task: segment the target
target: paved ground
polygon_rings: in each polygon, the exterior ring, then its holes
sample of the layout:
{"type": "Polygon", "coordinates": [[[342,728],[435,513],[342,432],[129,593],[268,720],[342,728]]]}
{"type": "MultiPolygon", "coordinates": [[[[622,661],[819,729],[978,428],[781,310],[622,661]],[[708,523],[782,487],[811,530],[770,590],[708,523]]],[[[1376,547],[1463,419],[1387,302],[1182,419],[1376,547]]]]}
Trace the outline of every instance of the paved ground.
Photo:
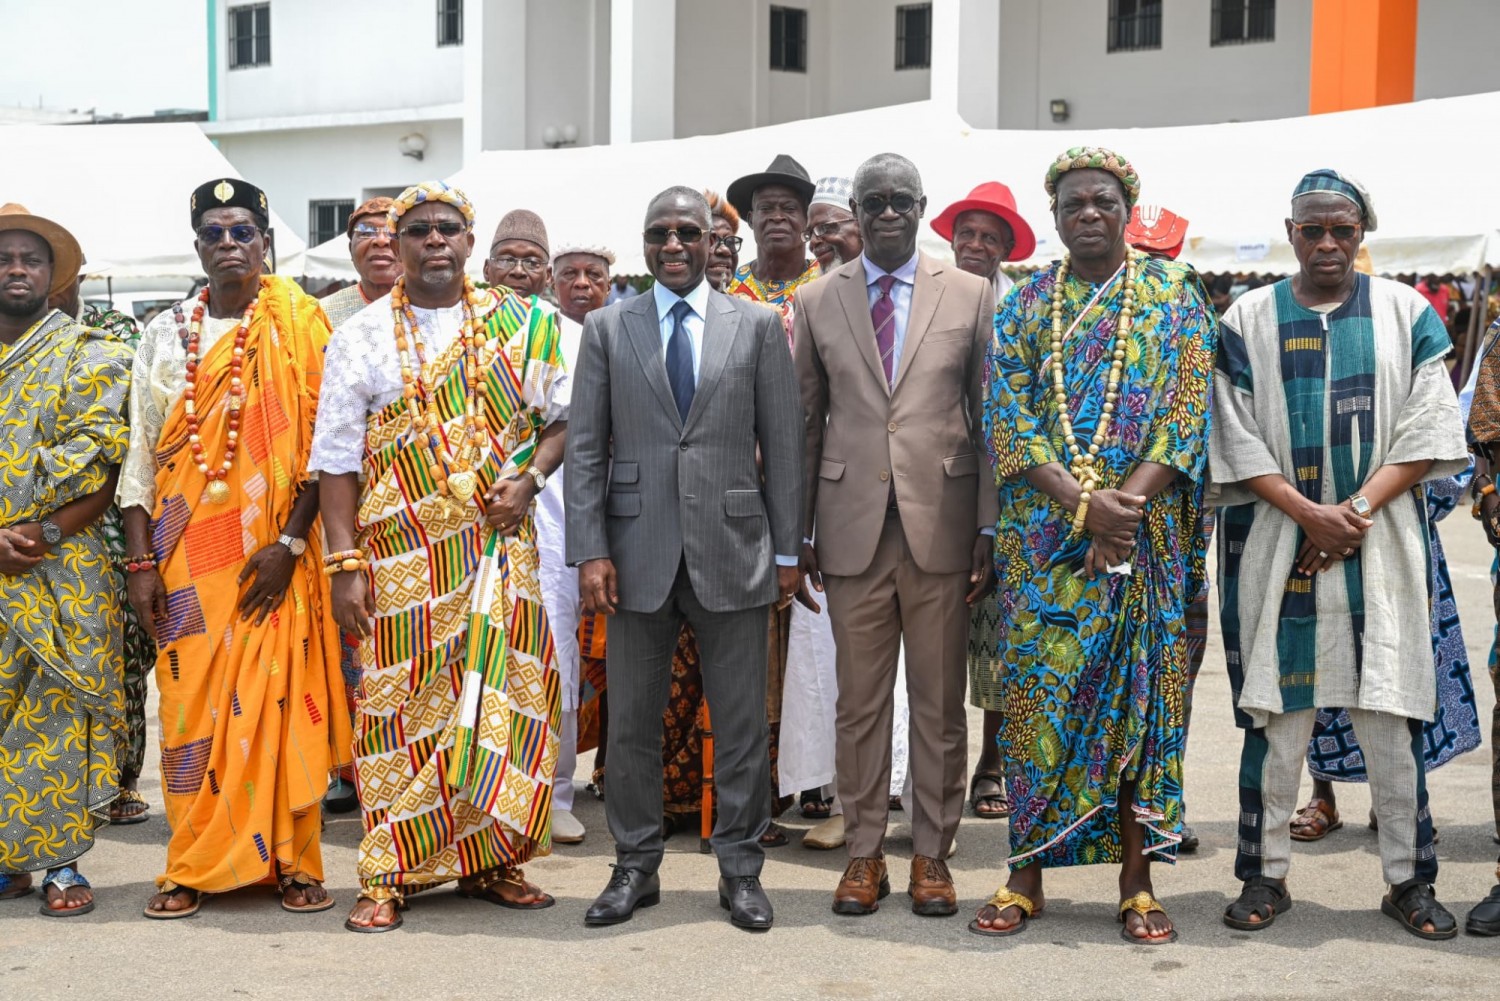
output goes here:
{"type": "MultiPolygon", "coordinates": [[[[891,998],[914,997],[1127,998],[1494,997],[1500,939],[1469,938],[1434,945],[1413,938],[1377,910],[1382,888],[1375,837],[1361,822],[1370,803],[1365,786],[1341,787],[1346,828],[1316,845],[1300,846],[1291,881],[1297,908],[1270,930],[1256,934],[1231,931],[1218,918],[1237,886],[1232,871],[1239,732],[1231,724],[1222,654],[1215,637],[1198,689],[1186,776],[1190,811],[1204,848],[1174,868],[1159,867],[1157,887],[1183,934],[1177,945],[1153,948],[1122,944],[1115,921],[1114,872],[1101,866],[1049,873],[1047,916],[1015,939],[980,940],[964,930],[972,912],[1000,881],[1005,824],[965,818],[953,867],[964,909],[952,919],[923,919],[908,912],[899,888],[877,915],[861,919],[835,917],[828,905],[843,859],[792,845],[772,853],[763,877],[777,909],[777,928],[759,936],[731,929],[715,900],[715,867],[692,836],[673,839],[663,868],[664,902],[617,929],[585,929],[581,914],[608,877],[611,854],[601,805],[580,791],[578,813],[590,831],[587,841],[531,865],[529,875],[558,897],[557,907],[531,915],[506,911],[437,891],[417,897],[401,931],[383,936],[354,936],[340,927],[353,898],[358,820],[340,818],[327,826],[326,864],[338,908],[311,917],[282,913],[267,888],[211,898],[198,918],[156,923],[139,916],[161,863],[167,832],[159,814],[146,824],[109,830],[83,864],[100,893],[97,912],[65,923],[36,916],[36,897],[0,904],[0,998],[126,997],[699,998],[891,998]]],[[[1429,779],[1443,865],[1439,893],[1459,917],[1495,883],[1487,747],[1454,761],[1429,779]]],[[[1494,695],[1483,670],[1493,623],[1488,585],[1489,552],[1476,524],[1460,513],[1444,528],[1476,678],[1481,718],[1487,721],[1494,695]]],[[[894,867],[903,871],[912,851],[908,829],[898,820],[887,845],[894,867]]],[[[153,776],[142,791],[159,805],[159,784],[153,776]]]]}

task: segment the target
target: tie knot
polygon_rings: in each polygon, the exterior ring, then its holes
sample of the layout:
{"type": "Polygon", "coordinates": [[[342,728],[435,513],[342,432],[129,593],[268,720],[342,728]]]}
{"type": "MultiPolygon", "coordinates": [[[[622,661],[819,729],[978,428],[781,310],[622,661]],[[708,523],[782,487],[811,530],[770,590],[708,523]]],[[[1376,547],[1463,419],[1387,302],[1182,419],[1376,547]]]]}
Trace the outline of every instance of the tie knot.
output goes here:
{"type": "Polygon", "coordinates": [[[893,275],[885,274],[878,277],[876,281],[883,295],[889,296],[893,287],[898,279],[893,275]]]}
{"type": "Polygon", "coordinates": [[[687,316],[693,312],[691,305],[685,299],[680,299],[671,307],[670,314],[671,318],[677,323],[683,322],[687,316]]]}

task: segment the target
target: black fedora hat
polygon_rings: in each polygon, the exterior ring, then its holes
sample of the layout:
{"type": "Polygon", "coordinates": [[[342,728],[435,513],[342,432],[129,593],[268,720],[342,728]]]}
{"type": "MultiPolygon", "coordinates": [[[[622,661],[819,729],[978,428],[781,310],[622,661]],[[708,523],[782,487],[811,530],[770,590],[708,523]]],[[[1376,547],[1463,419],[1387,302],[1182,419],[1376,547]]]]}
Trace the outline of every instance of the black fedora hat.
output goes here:
{"type": "Polygon", "coordinates": [[[807,170],[791,156],[779,153],[765,171],[744,176],[729,184],[726,196],[731,205],[743,215],[750,215],[753,193],[761,187],[771,184],[783,185],[795,191],[805,207],[809,204],[816,190],[807,170]]]}

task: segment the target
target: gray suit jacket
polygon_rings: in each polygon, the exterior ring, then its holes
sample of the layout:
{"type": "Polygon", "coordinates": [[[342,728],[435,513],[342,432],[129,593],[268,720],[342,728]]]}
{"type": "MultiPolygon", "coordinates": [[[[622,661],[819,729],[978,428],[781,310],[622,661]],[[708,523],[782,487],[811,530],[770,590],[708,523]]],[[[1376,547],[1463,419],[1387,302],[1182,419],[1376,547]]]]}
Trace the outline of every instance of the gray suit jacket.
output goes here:
{"type": "Polygon", "coordinates": [[[801,401],[784,329],[774,310],[710,291],[695,396],[686,421],[680,420],[666,375],[655,295],[644,294],[590,313],[585,320],[572,391],[565,461],[566,561],[571,565],[598,558],[612,558],[617,570],[620,608],[649,613],[662,607],[684,559],[697,599],[710,611],[730,611],[768,604],[777,598],[775,554],[800,554],[804,432],[801,401]],[[757,443],[763,466],[757,470],[757,443]]]}

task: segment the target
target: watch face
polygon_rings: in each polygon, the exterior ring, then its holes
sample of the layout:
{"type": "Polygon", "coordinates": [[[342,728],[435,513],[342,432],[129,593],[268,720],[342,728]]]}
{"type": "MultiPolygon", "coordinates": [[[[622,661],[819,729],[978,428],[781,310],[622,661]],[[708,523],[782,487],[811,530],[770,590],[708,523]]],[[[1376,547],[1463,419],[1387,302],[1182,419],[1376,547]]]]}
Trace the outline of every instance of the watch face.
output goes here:
{"type": "Polygon", "coordinates": [[[48,545],[53,545],[61,541],[62,535],[61,528],[54,523],[49,521],[42,521],[41,526],[43,539],[48,545]]]}

